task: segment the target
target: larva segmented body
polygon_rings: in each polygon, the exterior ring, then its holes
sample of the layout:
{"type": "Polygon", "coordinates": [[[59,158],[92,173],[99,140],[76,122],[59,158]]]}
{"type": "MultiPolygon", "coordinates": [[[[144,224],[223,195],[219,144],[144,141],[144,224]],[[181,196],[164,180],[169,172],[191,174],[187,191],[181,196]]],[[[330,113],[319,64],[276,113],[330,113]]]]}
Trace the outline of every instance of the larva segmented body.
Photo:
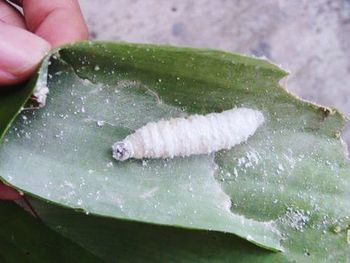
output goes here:
{"type": "Polygon", "coordinates": [[[236,108],[219,113],[211,113],[207,115],[193,115],[186,118],[175,118],[168,120],[163,120],[156,122],[151,122],[147,124],[128,136],[122,141],[116,143],[112,146],[113,152],[113,157],[117,160],[123,161],[130,158],[142,159],[143,158],[172,158],[176,156],[189,156],[195,154],[206,154],[225,149],[229,149],[238,144],[247,140],[249,136],[253,135],[258,127],[264,122],[264,115],[259,111],[246,108],[236,108]]]}

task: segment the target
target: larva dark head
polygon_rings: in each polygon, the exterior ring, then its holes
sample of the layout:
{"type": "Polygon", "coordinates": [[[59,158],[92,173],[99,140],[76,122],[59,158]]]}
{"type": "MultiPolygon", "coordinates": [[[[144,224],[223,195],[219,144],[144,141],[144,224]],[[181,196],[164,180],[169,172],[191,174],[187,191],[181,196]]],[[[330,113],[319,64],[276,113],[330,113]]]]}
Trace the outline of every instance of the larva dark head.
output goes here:
{"type": "Polygon", "coordinates": [[[113,158],[114,158],[119,161],[124,161],[130,158],[132,153],[130,147],[128,147],[129,145],[124,142],[117,142],[112,146],[113,154],[113,158]]]}

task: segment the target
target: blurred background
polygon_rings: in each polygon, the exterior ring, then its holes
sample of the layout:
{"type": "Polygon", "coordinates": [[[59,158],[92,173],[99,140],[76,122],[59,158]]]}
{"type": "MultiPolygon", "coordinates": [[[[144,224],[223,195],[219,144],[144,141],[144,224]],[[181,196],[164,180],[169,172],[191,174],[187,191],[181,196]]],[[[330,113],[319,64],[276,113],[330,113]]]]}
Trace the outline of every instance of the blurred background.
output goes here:
{"type": "MultiPolygon", "coordinates": [[[[81,7],[89,27],[92,39],[117,40],[135,42],[167,44],[196,47],[213,48],[259,56],[264,56],[291,72],[287,85],[287,89],[302,98],[324,105],[337,108],[350,117],[350,0],[166,0],[80,0],[81,7]]],[[[350,124],[343,133],[343,137],[350,146],[350,124]]]]}

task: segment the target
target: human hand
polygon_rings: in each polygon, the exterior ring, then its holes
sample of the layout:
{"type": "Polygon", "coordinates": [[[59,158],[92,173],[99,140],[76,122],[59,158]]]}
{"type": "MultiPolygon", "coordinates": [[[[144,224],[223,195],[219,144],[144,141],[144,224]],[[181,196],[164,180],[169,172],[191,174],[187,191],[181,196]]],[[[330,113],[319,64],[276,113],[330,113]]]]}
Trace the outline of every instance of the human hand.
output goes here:
{"type": "MultiPolygon", "coordinates": [[[[23,8],[24,16],[15,8],[6,1],[0,0],[0,91],[2,86],[16,84],[27,79],[31,75],[38,65],[45,54],[52,48],[62,44],[87,39],[88,35],[88,31],[80,10],[77,0],[24,0],[10,1],[23,8]]],[[[18,192],[6,186],[0,182],[0,199],[11,200],[19,199],[20,196],[18,192]]]]}
{"type": "Polygon", "coordinates": [[[25,80],[31,75],[47,51],[51,48],[65,43],[88,39],[88,31],[80,10],[77,0],[10,0],[14,3],[23,8],[24,16],[15,8],[6,1],[0,0],[0,86],[15,84],[25,80]]]}
{"type": "Polygon", "coordinates": [[[19,193],[15,190],[5,185],[0,182],[0,200],[16,200],[21,199],[21,197],[19,193]]]}

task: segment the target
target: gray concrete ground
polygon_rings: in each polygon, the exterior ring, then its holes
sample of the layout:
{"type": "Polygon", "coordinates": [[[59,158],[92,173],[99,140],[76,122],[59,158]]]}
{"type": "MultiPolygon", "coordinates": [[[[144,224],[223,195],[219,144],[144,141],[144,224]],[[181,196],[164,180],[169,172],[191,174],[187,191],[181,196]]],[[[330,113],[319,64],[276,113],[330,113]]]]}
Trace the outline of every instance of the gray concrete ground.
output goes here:
{"type": "MultiPolygon", "coordinates": [[[[120,40],[134,42],[157,43],[197,47],[215,48],[247,54],[263,55],[278,64],[291,71],[287,88],[294,93],[305,99],[329,106],[336,107],[350,117],[350,0],[170,0],[79,0],[93,39],[120,40]]],[[[350,146],[350,125],[344,133],[344,137],[350,146]]]]}

